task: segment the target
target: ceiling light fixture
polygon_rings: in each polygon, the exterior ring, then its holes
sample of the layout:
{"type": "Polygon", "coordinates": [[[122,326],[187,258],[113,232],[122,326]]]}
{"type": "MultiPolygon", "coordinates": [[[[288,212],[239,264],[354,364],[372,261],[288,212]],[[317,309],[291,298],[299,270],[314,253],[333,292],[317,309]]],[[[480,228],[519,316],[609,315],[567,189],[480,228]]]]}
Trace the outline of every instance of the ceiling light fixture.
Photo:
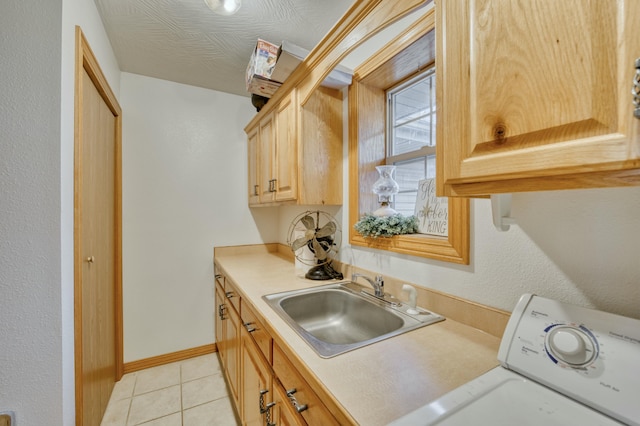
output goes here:
{"type": "Polygon", "coordinates": [[[205,4],[213,11],[218,14],[226,16],[231,15],[237,12],[241,6],[241,0],[204,0],[205,4]]]}

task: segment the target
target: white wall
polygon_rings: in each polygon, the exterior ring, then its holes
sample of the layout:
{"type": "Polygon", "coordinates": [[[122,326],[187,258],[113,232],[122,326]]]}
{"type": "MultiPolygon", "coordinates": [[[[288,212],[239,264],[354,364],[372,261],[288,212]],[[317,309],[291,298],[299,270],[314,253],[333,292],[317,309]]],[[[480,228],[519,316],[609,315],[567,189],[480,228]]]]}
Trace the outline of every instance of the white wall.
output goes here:
{"type": "Polygon", "coordinates": [[[513,196],[512,216],[517,218],[518,224],[506,232],[499,232],[493,227],[489,200],[472,200],[471,233],[471,265],[465,266],[401,255],[387,254],[380,251],[345,247],[341,254],[342,259],[361,267],[491,306],[511,311],[520,295],[527,292],[640,319],[640,265],[637,260],[640,249],[640,218],[636,213],[640,207],[640,188],[614,188],[517,194],[513,196]]]}
{"type": "MultiPolygon", "coordinates": [[[[513,195],[512,215],[519,223],[506,232],[499,232],[493,226],[489,199],[471,200],[471,265],[459,265],[382,251],[350,246],[348,242],[348,178],[347,151],[345,142],[343,165],[345,175],[343,208],[328,207],[320,208],[338,217],[344,227],[340,259],[344,262],[428,288],[434,289],[494,307],[511,311],[522,293],[530,292],[572,303],[640,319],[640,214],[640,187],[522,193],[513,195]]],[[[288,225],[294,217],[308,207],[280,207],[279,242],[286,243],[288,225]]],[[[346,127],[343,140],[347,141],[346,127]]],[[[345,128],[347,122],[345,101],[345,128]]]]}
{"type": "Polygon", "coordinates": [[[119,72],[94,4],[91,0],[44,0],[29,2],[9,0],[0,5],[0,27],[3,35],[0,39],[0,94],[0,138],[0,209],[0,293],[3,307],[0,311],[0,410],[15,410],[18,425],[74,424],[73,304],[73,98],[74,24],[82,24],[98,58],[111,84],[117,83],[119,72]]]}
{"type": "Polygon", "coordinates": [[[124,360],[128,362],[209,344],[214,340],[212,247],[217,246],[274,242],[277,238],[277,209],[258,209],[252,213],[247,206],[247,156],[244,127],[256,112],[248,98],[122,72],[121,80],[123,119],[123,212],[124,360]]]}
{"type": "Polygon", "coordinates": [[[0,293],[2,300],[0,315],[0,410],[16,410],[18,425],[60,424],[62,420],[62,365],[60,270],[60,180],[59,146],[60,134],[60,53],[62,1],[43,0],[28,2],[9,0],[0,4],[0,58],[0,189],[0,293]]]}

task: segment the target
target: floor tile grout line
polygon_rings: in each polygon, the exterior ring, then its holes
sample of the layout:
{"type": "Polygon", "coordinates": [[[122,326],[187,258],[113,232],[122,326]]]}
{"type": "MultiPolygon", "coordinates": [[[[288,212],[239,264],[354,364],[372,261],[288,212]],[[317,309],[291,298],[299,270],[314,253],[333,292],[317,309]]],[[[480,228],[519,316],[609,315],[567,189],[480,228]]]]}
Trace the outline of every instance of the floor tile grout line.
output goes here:
{"type": "Polygon", "coordinates": [[[180,410],[181,425],[184,426],[184,411],[183,390],[183,364],[181,361],[180,366],[180,404],[181,412],[180,410]]]}
{"type": "MultiPolygon", "coordinates": [[[[184,384],[210,377],[223,376],[217,368],[214,368],[214,371],[208,370],[206,372],[202,372],[202,370],[196,370],[201,372],[192,377],[188,380],[184,381],[183,366],[191,360],[184,360],[176,363],[178,368],[179,374],[180,396],[180,413],[181,425],[184,425],[184,412],[183,387],[184,384]]],[[[126,416],[125,417],[125,426],[133,426],[128,424],[131,419],[131,413],[134,398],[153,392],[163,390],[177,385],[164,386],[159,388],[147,391],[140,394],[136,394],[136,390],[141,383],[137,380],[140,378],[136,371],[133,374],[133,384],[131,390],[131,394],[129,398],[120,398],[128,400],[126,416]]],[[[190,408],[198,407],[216,401],[226,399],[230,400],[230,397],[226,391],[224,395],[209,401],[205,401],[190,408]]],[[[177,412],[149,420],[147,422],[156,420],[176,414],[177,412]]]]}
{"type": "Polygon", "coordinates": [[[125,418],[125,426],[128,426],[130,413],[131,413],[131,409],[133,401],[133,398],[135,394],[135,387],[137,383],[138,378],[136,373],[133,377],[134,379],[133,387],[132,388],[126,415],[125,418]]]}

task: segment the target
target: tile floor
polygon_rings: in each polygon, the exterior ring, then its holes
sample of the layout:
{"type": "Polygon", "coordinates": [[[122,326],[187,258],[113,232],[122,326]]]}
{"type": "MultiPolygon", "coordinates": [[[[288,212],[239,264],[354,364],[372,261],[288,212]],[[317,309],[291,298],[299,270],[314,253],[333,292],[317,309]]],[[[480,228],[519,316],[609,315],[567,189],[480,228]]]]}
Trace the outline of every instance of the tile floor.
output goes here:
{"type": "Polygon", "coordinates": [[[236,426],[237,423],[216,353],[127,374],[115,385],[102,422],[100,426],[128,426],[133,425],[156,426],[236,426]]]}

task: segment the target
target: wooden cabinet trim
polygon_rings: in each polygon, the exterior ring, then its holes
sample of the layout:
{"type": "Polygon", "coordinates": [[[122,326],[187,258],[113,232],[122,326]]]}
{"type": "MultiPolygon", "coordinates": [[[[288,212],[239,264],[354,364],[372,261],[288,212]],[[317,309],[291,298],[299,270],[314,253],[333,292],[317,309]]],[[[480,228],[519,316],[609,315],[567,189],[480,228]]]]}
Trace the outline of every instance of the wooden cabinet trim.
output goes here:
{"type": "MultiPolygon", "coordinates": [[[[435,13],[431,10],[386,45],[356,70],[356,76],[349,90],[349,242],[354,245],[460,264],[468,264],[470,259],[470,208],[468,199],[449,199],[449,223],[448,238],[436,237],[423,234],[400,235],[389,238],[364,238],[353,227],[364,212],[371,212],[380,206],[370,188],[378,177],[375,167],[385,163],[386,89],[419,72],[421,66],[432,63],[435,57],[434,40],[435,13]]],[[[436,164],[441,161],[439,155],[436,164]]]]}

